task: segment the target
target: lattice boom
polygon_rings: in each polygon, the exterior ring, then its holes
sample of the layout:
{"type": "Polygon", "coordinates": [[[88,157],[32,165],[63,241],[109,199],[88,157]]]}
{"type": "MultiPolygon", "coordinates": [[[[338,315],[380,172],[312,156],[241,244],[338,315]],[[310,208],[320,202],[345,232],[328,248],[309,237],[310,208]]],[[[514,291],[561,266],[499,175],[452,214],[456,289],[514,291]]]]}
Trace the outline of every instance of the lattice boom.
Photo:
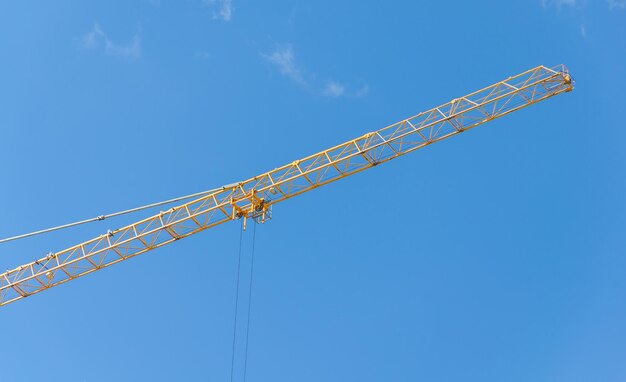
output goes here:
{"type": "Polygon", "coordinates": [[[407,119],[289,164],[209,195],[204,196],[133,224],[11,270],[0,275],[0,306],[29,296],[223,223],[234,219],[252,217],[258,220],[266,215],[273,204],[385,162],[553,96],[573,89],[573,82],[565,66],[553,68],[540,66],[407,119]]]}

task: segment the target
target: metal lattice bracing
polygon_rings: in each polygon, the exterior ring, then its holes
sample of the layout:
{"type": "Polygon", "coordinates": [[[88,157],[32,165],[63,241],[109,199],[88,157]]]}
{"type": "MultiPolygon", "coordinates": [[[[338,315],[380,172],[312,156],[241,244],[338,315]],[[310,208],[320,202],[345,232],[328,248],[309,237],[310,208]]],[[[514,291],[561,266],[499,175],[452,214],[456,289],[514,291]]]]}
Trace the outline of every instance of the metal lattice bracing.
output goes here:
{"type": "Polygon", "coordinates": [[[260,222],[268,218],[273,204],[385,162],[558,94],[573,90],[573,82],[565,66],[550,68],[539,66],[516,76],[389,126],[234,185],[227,186],[218,191],[70,248],[49,255],[36,261],[6,272],[0,275],[0,306],[10,303],[122,261],[231,220],[250,217],[260,222]]]}

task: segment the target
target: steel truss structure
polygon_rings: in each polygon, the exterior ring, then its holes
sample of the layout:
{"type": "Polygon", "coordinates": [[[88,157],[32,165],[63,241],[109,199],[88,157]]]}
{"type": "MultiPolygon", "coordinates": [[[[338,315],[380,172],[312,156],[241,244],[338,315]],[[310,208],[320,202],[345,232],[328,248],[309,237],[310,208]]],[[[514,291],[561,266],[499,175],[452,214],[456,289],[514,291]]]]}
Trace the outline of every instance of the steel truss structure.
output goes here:
{"type": "Polygon", "coordinates": [[[321,186],[367,169],[462,132],[548,98],[573,89],[573,82],[565,65],[552,68],[540,66],[402,121],[286,165],[242,182],[224,187],[220,190],[93,239],[0,274],[0,307],[59,285],[231,220],[252,218],[260,223],[270,218],[272,205],[321,186]]]}

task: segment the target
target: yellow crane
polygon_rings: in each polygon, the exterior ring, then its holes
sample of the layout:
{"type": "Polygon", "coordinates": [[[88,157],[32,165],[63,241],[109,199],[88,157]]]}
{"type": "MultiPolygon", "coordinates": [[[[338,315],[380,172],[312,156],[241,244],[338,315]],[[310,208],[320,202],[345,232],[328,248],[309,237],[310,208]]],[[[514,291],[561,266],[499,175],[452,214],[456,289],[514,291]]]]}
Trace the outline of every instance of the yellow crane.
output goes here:
{"type": "Polygon", "coordinates": [[[223,223],[240,218],[263,222],[271,218],[272,205],[321,186],[367,169],[444,139],[461,133],[489,121],[551,97],[573,89],[573,82],[566,67],[562,65],[552,68],[539,66],[480,90],[376,131],[371,132],[349,141],[244,181],[226,186],[168,210],[74,246],[0,274],[0,307],[5,305],[62,284],[223,223]]]}

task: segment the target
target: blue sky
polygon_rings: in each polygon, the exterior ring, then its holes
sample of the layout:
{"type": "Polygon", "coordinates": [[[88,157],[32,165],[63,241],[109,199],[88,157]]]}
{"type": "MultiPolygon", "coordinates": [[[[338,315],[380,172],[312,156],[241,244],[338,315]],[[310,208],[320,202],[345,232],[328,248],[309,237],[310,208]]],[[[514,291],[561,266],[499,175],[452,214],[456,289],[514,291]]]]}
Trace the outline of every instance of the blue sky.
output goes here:
{"type": "MultiPolygon", "coordinates": [[[[274,206],[274,220],[257,228],[254,282],[247,373],[248,381],[626,381],[626,238],[624,92],[626,85],[626,1],[538,0],[443,2],[274,1],[270,3],[237,0],[104,2],[3,2],[0,6],[0,89],[1,237],[9,236],[204,190],[250,177],[415,114],[538,65],[568,65],[577,89],[392,162],[274,206]]],[[[240,225],[236,221],[0,309],[0,381],[230,381],[236,265],[240,225]]],[[[0,267],[12,268],[133,221],[125,218],[0,245],[0,267]]],[[[250,264],[252,231],[243,234],[243,290],[250,264]]],[[[234,380],[242,380],[243,345],[239,330],[234,380]]]]}

